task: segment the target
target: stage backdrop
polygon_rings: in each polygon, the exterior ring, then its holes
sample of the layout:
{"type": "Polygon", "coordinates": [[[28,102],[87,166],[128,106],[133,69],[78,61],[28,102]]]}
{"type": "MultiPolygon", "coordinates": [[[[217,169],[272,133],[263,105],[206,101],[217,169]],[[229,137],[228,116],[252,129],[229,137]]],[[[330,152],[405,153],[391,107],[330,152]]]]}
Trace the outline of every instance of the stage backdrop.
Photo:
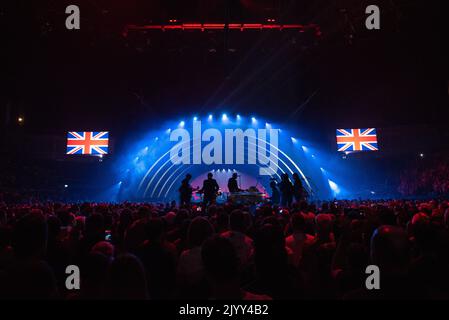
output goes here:
{"type": "Polygon", "coordinates": [[[222,114],[182,119],[175,122],[168,120],[164,127],[150,132],[131,145],[130,149],[117,165],[120,189],[118,197],[120,201],[126,200],[166,202],[178,199],[178,190],[181,182],[187,173],[192,174],[192,187],[201,186],[208,172],[212,172],[220,185],[221,191],[227,192],[227,179],[236,171],[239,175],[240,189],[255,187],[261,192],[270,193],[269,184],[272,178],[281,181],[281,175],[286,173],[291,177],[293,173],[298,173],[305,187],[314,199],[330,199],[336,194],[330,186],[329,180],[320,169],[320,162],[312,147],[307,147],[307,142],[301,140],[300,135],[289,129],[255,117],[222,114]]]}

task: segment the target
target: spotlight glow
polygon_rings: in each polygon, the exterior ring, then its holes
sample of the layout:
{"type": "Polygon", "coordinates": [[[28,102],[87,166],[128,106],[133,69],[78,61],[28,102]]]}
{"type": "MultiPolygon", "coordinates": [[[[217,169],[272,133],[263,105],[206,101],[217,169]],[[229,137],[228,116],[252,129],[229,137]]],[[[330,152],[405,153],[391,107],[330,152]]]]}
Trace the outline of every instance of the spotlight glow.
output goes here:
{"type": "Polygon", "coordinates": [[[265,126],[267,127],[265,128],[271,128],[271,124],[267,122],[265,126]]]}
{"type": "Polygon", "coordinates": [[[195,121],[199,120],[198,119],[196,116],[192,119],[195,121]]]}
{"type": "Polygon", "coordinates": [[[170,134],[171,130],[169,127],[166,131],[167,134],[170,134]]]}
{"type": "Polygon", "coordinates": [[[257,119],[254,117],[252,117],[251,120],[253,124],[256,124],[257,123],[257,119]]]}
{"type": "Polygon", "coordinates": [[[291,141],[294,143],[298,142],[297,141],[297,139],[293,137],[291,137],[291,141]]]}
{"type": "Polygon", "coordinates": [[[334,193],[336,195],[340,193],[340,189],[338,185],[333,181],[329,179],[328,178],[328,182],[331,189],[334,193]]]}
{"type": "Polygon", "coordinates": [[[180,127],[184,127],[185,126],[185,122],[183,121],[182,120],[179,124],[180,127]]]}
{"type": "Polygon", "coordinates": [[[211,114],[208,116],[208,120],[211,121],[213,120],[213,116],[211,114]]]}
{"type": "Polygon", "coordinates": [[[241,117],[238,113],[236,117],[238,119],[236,120],[241,120],[241,117]]]}
{"type": "Polygon", "coordinates": [[[228,119],[227,114],[223,114],[222,117],[222,121],[227,121],[228,119]]]}
{"type": "Polygon", "coordinates": [[[304,152],[308,152],[308,148],[306,146],[302,146],[302,148],[304,152]]]}

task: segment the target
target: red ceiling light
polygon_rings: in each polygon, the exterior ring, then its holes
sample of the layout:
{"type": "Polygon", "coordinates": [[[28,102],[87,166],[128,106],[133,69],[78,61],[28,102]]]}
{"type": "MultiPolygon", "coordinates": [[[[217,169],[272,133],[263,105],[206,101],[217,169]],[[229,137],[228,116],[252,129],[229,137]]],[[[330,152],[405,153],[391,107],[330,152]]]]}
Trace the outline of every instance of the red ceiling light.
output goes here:
{"type": "Polygon", "coordinates": [[[164,25],[126,25],[124,32],[127,35],[128,31],[151,30],[160,30],[164,31],[169,30],[198,30],[202,31],[209,30],[223,30],[227,29],[244,31],[245,30],[296,30],[299,32],[304,32],[308,30],[313,30],[316,35],[322,35],[319,26],[315,24],[304,25],[298,24],[276,24],[274,19],[268,19],[269,24],[257,23],[231,23],[227,24],[221,23],[181,23],[183,24],[175,23],[177,19],[171,19],[168,21],[172,24],[164,25]]]}

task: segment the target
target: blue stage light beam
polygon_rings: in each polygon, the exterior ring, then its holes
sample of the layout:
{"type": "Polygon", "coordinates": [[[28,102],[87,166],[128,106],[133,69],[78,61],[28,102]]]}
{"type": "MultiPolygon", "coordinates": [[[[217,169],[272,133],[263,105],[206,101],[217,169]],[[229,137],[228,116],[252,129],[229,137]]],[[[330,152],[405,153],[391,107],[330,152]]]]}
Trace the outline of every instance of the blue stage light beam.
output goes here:
{"type": "Polygon", "coordinates": [[[340,192],[341,191],[338,185],[333,181],[329,179],[328,178],[328,183],[330,188],[334,194],[334,196],[337,196],[340,192]]]}

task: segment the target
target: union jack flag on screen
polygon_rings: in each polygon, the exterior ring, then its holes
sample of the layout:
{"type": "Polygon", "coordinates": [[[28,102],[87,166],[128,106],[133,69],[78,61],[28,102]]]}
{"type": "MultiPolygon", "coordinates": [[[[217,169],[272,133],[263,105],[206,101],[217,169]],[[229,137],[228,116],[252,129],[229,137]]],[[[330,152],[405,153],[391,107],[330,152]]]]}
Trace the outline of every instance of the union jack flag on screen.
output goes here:
{"type": "Polygon", "coordinates": [[[68,132],[67,137],[67,154],[73,154],[96,155],[103,155],[108,154],[108,132],[68,132]]]}
{"type": "Polygon", "coordinates": [[[376,129],[374,128],[364,128],[360,129],[336,129],[336,136],[338,148],[338,151],[344,152],[363,151],[377,151],[378,147],[376,129]]]}

